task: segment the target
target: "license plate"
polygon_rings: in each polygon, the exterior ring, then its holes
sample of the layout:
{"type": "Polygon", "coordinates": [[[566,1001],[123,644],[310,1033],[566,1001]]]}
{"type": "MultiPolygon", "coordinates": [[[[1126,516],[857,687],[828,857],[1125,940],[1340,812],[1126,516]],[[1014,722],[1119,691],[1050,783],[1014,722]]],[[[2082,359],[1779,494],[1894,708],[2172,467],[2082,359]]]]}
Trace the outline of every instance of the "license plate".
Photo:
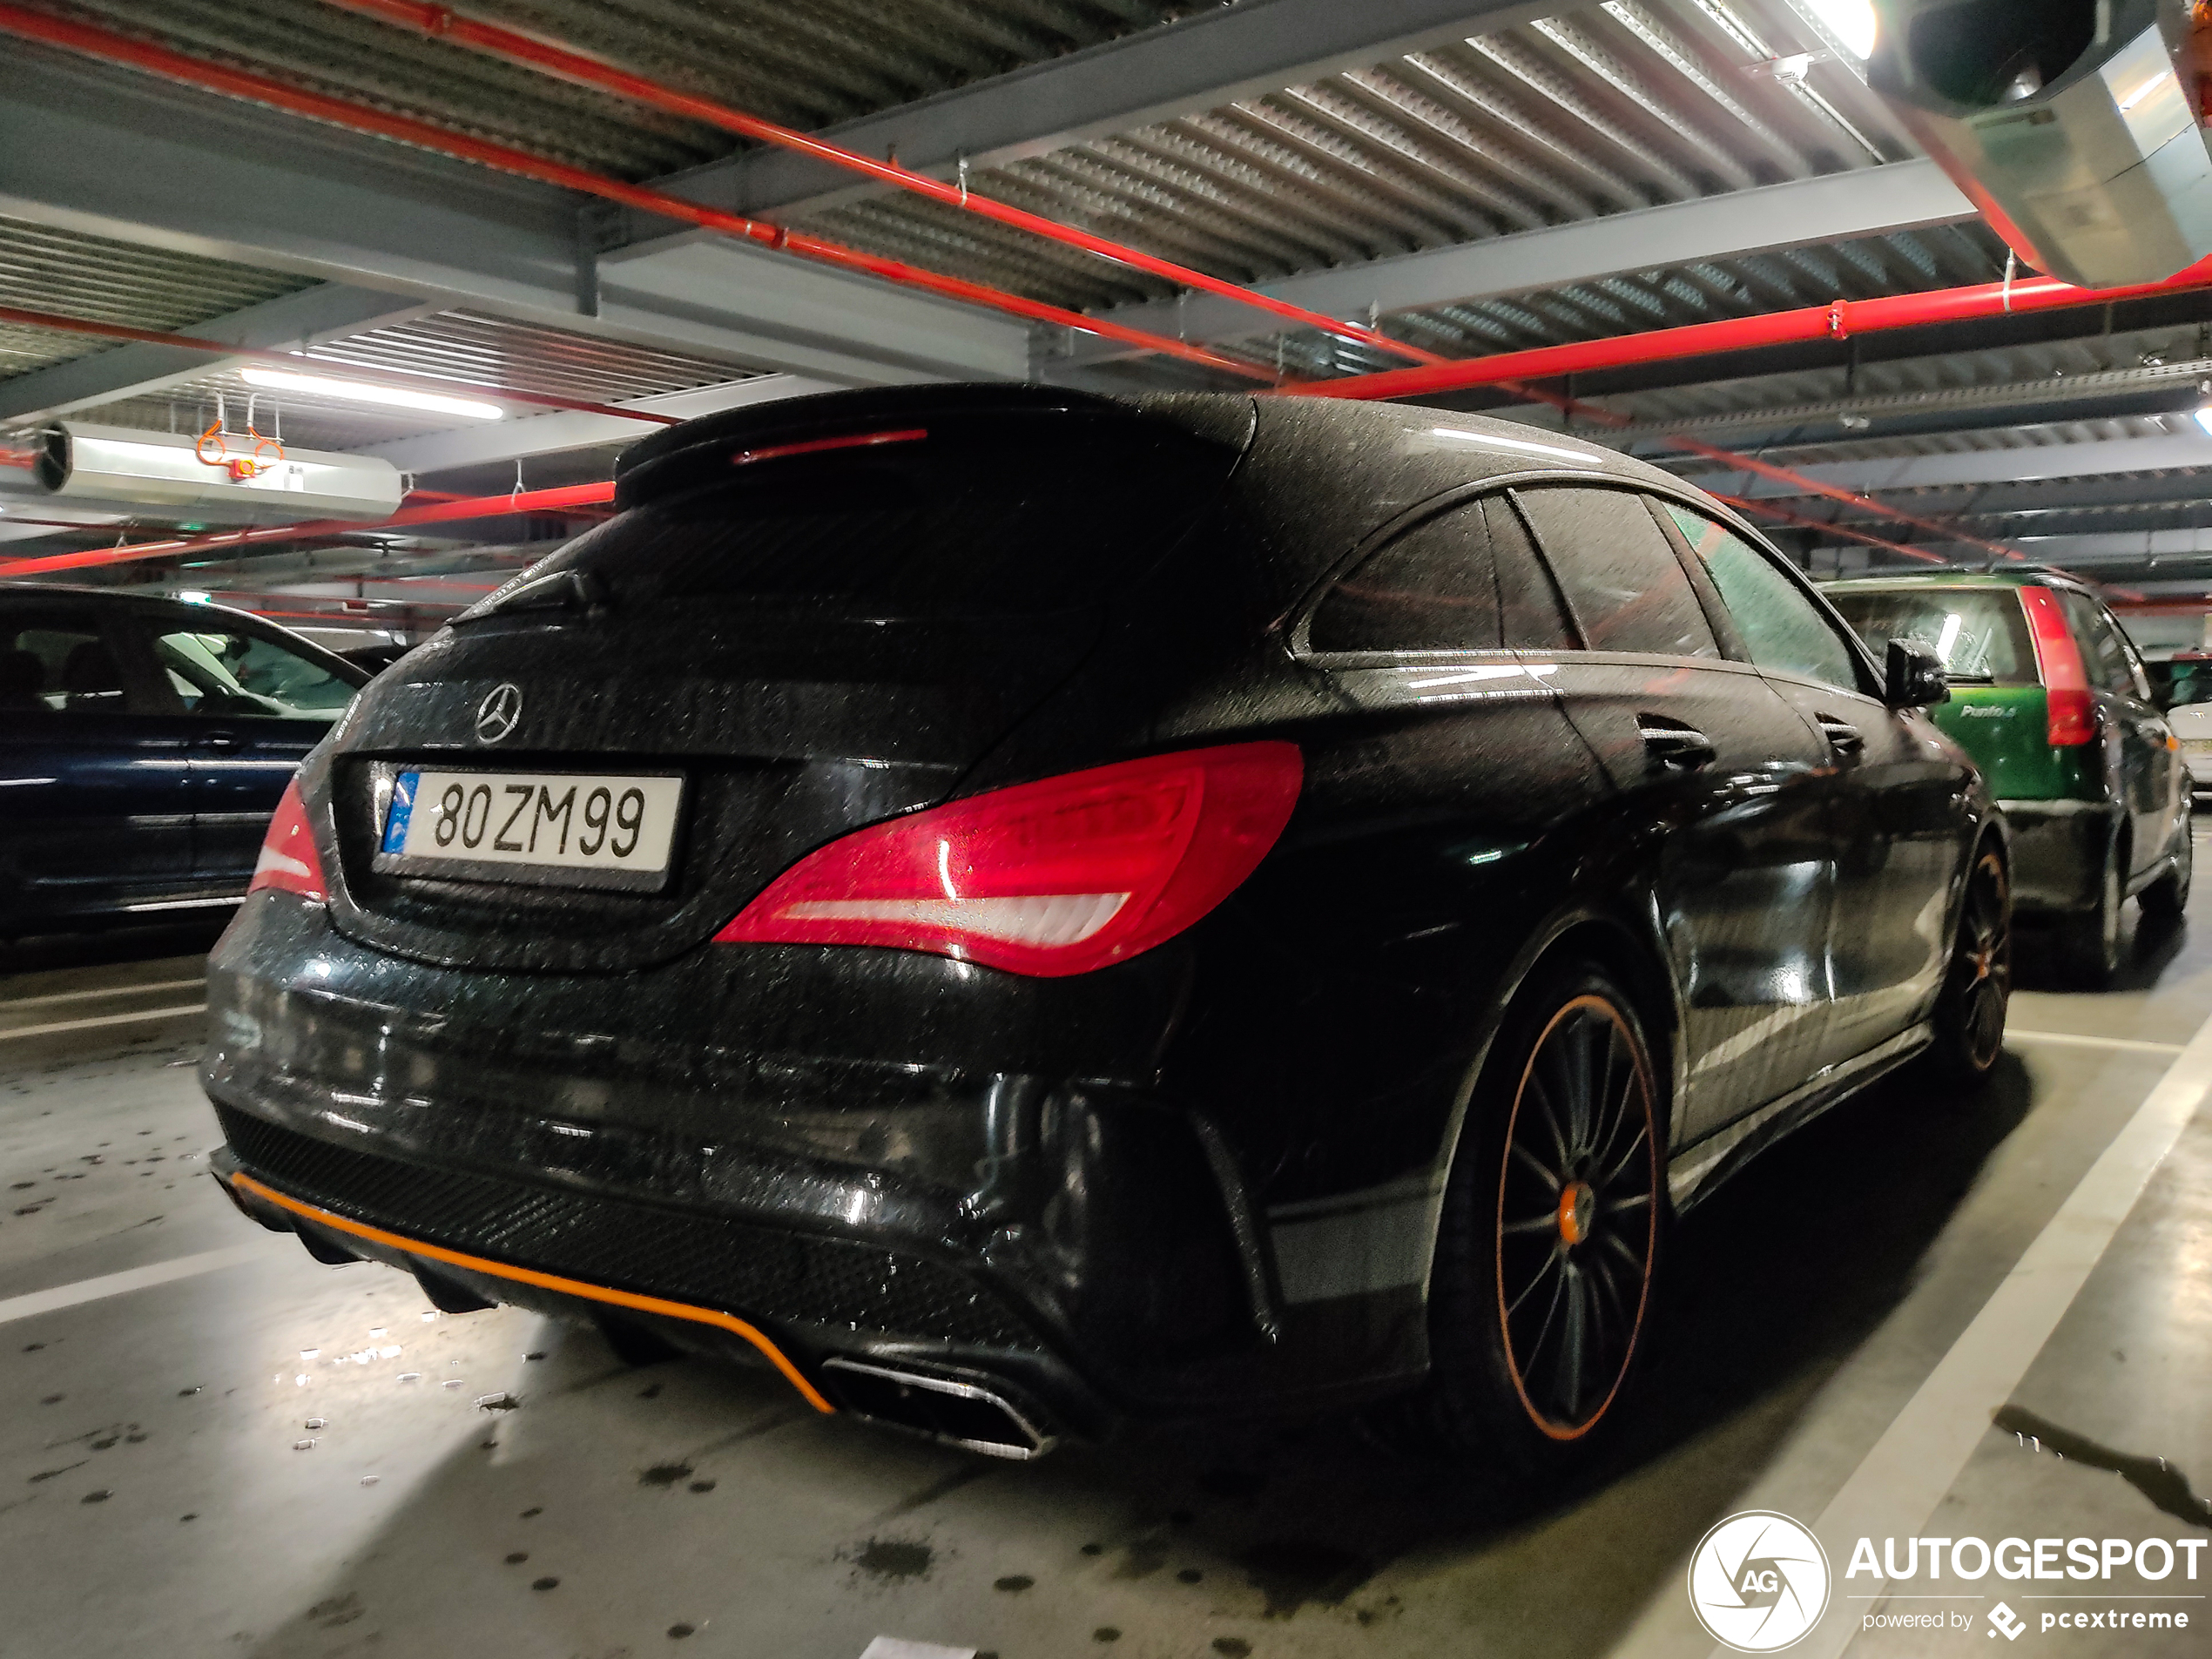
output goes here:
{"type": "Polygon", "coordinates": [[[378,871],[548,885],[656,891],[666,884],[684,787],[680,776],[622,776],[408,770],[396,772],[374,865],[378,871]]]}

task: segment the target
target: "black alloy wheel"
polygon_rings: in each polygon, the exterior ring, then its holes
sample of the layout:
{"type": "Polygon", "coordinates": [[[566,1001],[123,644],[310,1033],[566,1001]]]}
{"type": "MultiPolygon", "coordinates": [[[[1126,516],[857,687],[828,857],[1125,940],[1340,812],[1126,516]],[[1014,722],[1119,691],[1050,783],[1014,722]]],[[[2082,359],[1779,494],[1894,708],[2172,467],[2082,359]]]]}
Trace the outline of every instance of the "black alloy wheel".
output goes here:
{"type": "Polygon", "coordinates": [[[1509,1017],[1473,1100],[1465,1142],[1453,1172],[1431,1289],[1432,1379],[1417,1401],[1428,1447],[1538,1475],[1560,1473],[1584,1460],[1601,1429],[1614,1422],[1645,1350],[1666,1203],[1662,1118],[1655,1071],[1630,999],[1595,964],[1580,964],[1547,977],[1509,1017]]]}
{"type": "Polygon", "coordinates": [[[1986,1080],[2002,1052],[2012,981],[2012,921],[2008,876],[1996,848],[1986,846],[1979,852],[1966,878],[1951,959],[1936,1008],[1932,1060],[1952,1081],[1971,1086],[1986,1080]]]}

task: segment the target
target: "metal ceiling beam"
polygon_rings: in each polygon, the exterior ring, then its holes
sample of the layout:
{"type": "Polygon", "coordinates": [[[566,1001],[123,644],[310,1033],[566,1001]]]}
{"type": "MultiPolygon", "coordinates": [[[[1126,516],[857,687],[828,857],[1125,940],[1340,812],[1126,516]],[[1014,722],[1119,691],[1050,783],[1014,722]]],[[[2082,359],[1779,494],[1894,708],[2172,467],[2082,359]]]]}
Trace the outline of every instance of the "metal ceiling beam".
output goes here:
{"type": "MultiPolygon", "coordinates": [[[[1219,8],[894,109],[830,126],[818,135],[846,148],[896,158],[908,168],[948,178],[964,156],[972,167],[994,167],[1102,136],[1124,132],[1298,84],[1553,15],[1561,9],[1557,0],[1244,0],[1219,8]]],[[[754,151],[657,181],[657,187],[731,211],[795,218],[883,192],[832,166],[783,151],[754,151]]]]}
{"type": "Polygon", "coordinates": [[[2017,534],[2038,534],[2034,523],[2042,516],[2107,509],[2152,510],[2176,505],[2203,504],[2212,511],[2212,471],[2080,477],[1985,485],[1964,485],[1919,494],[1912,505],[1931,516],[2012,520],[2017,534]]]}
{"type": "MultiPolygon", "coordinates": [[[[1932,161],[1916,160],[1752,188],[1252,285],[1261,293],[1315,312],[1365,318],[1372,307],[1385,315],[1581,283],[1616,275],[1952,223],[1974,216],[1973,206],[1932,161]]],[[[1266,334],[1280,328],[1262,314],[1201,294],[1184,300],[1116,307],[1097,314],[1155,331],[1178,331],[1193,341],[1218,342],[1266,334]]],[[[1080,347],[1069,361],[1079,364],[1125,354],[1097,345],[1080,347]]]]}
{"type": "MultiPolygon", "coordinates": [[[[233,360],[167,346],[131,344],[109,348],[93,347],[84,355],[0,381],[0,422],[28,422],[162,390],[230,368],[233,360]]],[[[266,300],[193,326],[196,336],[251,350],[308,347],[362,331],[410,321],[436,308],[408,297],[338,282],[329,282],[266,300]]]]}
{"type": "MultiPolygon", "coordinates": [[[[2155,437],[2106,440],[1892,458],[1872,458],[1814,464],[1797,469],[1820,482],[1866,494],[1946,486],[2212,467],[2212,435],[2191,432],[2155,437]]],[[[1716,470],[1693,475],[1698,486],[1718,493],[1757,498],[1784,498],[1804,492],[1779,482],[1735,470],[1716,470]]]]}
{"type": "Polygon", "coordinates": [[[410,149],[11,42],[11,70],[0,93],[0,153],[9,156],[0,213],[108,237],[316,276],[448,307],[462,306],[615,339],[726,356],[751,364],[849,385],[963,378],[1020,378],[1027,372],[1027,327],[726,241],[603,267],[579,230],[578,196],[410,149]]]}
{"type": "MultiPolygon", "coordinates": [[[[511,460],[636,441],[645,433],[637,423],[607,416],[563,412],[454,428],[363,447],[357,453],[383,458],[401,470],[418,473],[511,460]]],[[[630,407],[687,419],[726,409],[840,389],[830,382],[788,374],[772,374],[658,397],[637,400],[630,407]]]]}

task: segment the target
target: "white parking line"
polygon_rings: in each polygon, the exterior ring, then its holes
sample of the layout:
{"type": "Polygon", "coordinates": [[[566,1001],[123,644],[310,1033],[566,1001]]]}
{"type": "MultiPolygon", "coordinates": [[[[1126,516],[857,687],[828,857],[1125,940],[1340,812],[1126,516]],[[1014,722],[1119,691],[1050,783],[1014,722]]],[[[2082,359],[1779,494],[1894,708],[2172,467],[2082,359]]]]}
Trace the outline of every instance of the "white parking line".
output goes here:
{"type": "Polygon", "coordinates": [[[205,1012],[206,1005],[204,1001],[192,1004],[68,1021],[0,1030],[0,1042],[170,1017],[205,1012]]]}
{"type": "Polygon", "coordinates": [[[2182,1044],[2070,1033],[2027,1030],[2009,1027],[2006,1034],[2006,1041],[2018,1040],[2065,1046],[2076,1046],[2125,1051],[2178,1055],[2184,1051],[2182,1044]]]}
{"type": "MultiPolygon", "coordinates": [[[[1991,1428],[1990,1412],[2010,1397],[2089,1277],[2151,1177],[2212,1089],[2212,1019],[2208,1019],[2012,1269],[2010,1272],[1818,1517],[1813,1528],[1833,1548],[1864,1536],[1905,1536],[1925,1526],[1991,1428]]],[[[1831,1616],[1816,1628],[1798,1650],[1799,1659],[1835,1659],[1861,1631],[1857,1620],[1831,1616]]],[[[1731,1650],[1716,1647],[1716,1659],[1731,1650]]]]}
{"type": "Polygon", "coordinates": [[[67,1001],[109,998],[131,995],[200,987],[206,983],[203,975],[163,981],[125,985],[77,991],[55,993],[34,996],[0,1001],[0,1015],[11,1010],[67,1001]]]}
{"type": "Polygon", "coordinates": [[[245,1264],[265,1254],[256,1246],[232,1246],[0,1300],[0,1325],[245,1264]]]}

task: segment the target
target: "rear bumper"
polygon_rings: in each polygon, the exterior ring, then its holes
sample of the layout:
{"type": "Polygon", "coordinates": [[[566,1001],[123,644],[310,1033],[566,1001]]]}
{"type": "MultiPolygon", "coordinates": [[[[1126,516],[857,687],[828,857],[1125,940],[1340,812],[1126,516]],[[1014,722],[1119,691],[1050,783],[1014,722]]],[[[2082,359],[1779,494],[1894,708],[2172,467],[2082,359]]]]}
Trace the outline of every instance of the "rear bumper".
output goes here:
{"type": "Polygon", "coordinates": [[[2101,801],[2051,800],[2002,800],[1998,803],[2010,825],[2011,877],[2015,910],[2027,915],[2074,913],[2091,907],[2097,901],[2104,860],[2121,814],[2117,805],[2101,801]]]}
{"type": "MultiPolygon", "coordinates": [[[[1352,1298],[1271,1340],[1267,1278],[1234,1165],[1189,1116],[1127,1082],[1041,1069],[835,1059],[791,1050],[732,1049],[716,1037],[764,1028],[721,952],[648,974],[580,982],[543,976],[526,988],[533,1029],[522,1031],[509,977],[404,964],[336,935],[318,908],[273,894],[252,900],[210,963],[210,1047],[202,1073],[239,1172],[263,1192],[230,1184],[248,1212],[334,1251],[388,1261],[472,1294],[567,1317],[646,1325],[678,1345],[753,1359],[781,1355],[809,1389],[867,1412],[884,1386],[854,1364],[988,1389],[1046,1436],[1103,1439],[1123,1419],[1247,1411],[1376,1392],[1376,1356],[1420,1325],[1416,1292],[1352,1298]]],[[[951,976],[961,965],[910,957],[899,971],[951,976]]]]}

